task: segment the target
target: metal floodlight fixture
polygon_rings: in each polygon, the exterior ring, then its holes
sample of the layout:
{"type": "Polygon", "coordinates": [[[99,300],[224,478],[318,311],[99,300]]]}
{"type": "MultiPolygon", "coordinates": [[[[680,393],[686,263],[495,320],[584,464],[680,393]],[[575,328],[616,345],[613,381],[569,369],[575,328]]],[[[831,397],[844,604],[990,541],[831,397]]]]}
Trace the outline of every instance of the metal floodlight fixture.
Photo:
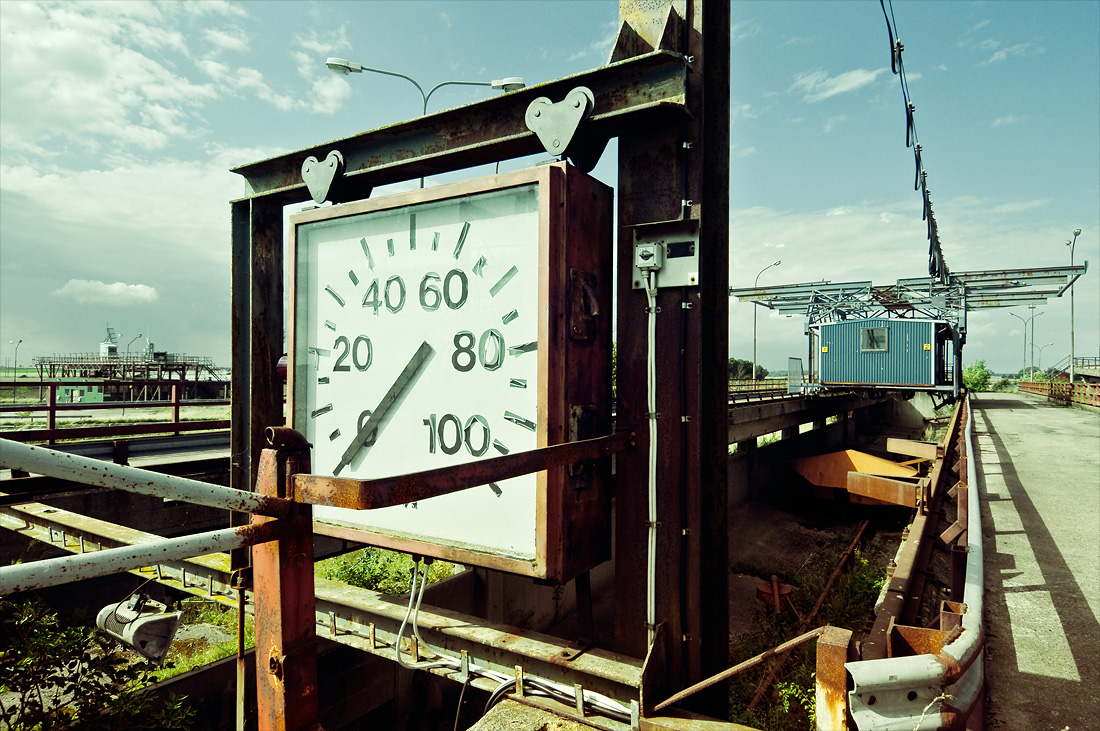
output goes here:
{"type": "Polygon", "coordinates": [[[103,631],[133,651],[159,665],[163,663],[181,620],[182,612],[169,612],[167,606],[150,599],[144,594],[134,594],[121,602],[104,607],[97,615],[96,624],[103,631]]]}
{"type": "Polygon", "coordinates": [[[332,72],[343,75],[353,72],[361,73],[363,69],[362,65],[350,61],[346,59],[334,57],[330,57],[326,59],[326,65],[332,72]]]}
{"type": "Polygon", "coordinates": [[[1082,231],[1082,229],[1078,228],[1073,231],[1073,233],[1075,237],[1080,235],[1082,231]]]}
{"type": "Polygon", "coordinates": [[[525,88],[525,83],[523,77],[506,77],[506,78],[492,81],[491,86],[493,89],[502,90],[506,92],[514,91],[525,88]]]}

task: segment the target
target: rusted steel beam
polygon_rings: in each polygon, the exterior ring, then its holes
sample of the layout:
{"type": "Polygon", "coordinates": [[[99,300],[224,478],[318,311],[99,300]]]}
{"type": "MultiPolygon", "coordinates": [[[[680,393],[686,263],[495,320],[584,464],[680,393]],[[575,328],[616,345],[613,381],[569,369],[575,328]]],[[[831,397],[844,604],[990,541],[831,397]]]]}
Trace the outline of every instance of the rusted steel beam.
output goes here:
{"type": "Polygon", "coordinates": [[[453,466],[391,477],[362,480],[296,473],[290,479],[288,497],[296,502],[362,510],[376,509],[418,501],[530,473],[603,457],[629,449],[634,443],[634,433],[621,432],[613,435],[574,442],[453,466]]]}
{"type": "MultiPolygon", "coordinates": [[[[297,505],[283,521],[285,532],[280,541],[253,547],[253,567],[257,676],[257,728],[275,731],[307,731],[315,728],[319,712],[317,686],[315,600],[311,506],[297,505]]],[[[265,449],[261,454],[256,491],[271,499],[284,492],[287,476],[299,470],[309,471],[309,449],[265,449]]],[[[270,523],[268,518],[253,514],[253,528],[259,528],[270,523]]]]}
{"type": "Polygon", "coordinates": [[[917,507],[923,491],[924,479],[911,481],[851,471],[847,474],[847,490],[853,497],[852,502],[876,504],[885,504],[898,505],[913,508],[917,507]]]}
{"type": "Polygon", "coordinates": [[[819,627],[814,629],[755,656],[677,693],[654,706],[654,711],[659,711],[681,701],[695,693],[712,686],[739,673],[756,666],[770,658],[777,657],[811,640],[821,636],[829,628],[825,627],[819,627]]]}
{"type": "Polygon", "coordinates": [[[161,422],[83,427],[4,431],[3,438],[22,442],[53,441],[61,439],[87,439],[144,434],[165,434],[183,432],[223,430],[230,427],[230,420],[212,420],[189,422],[161,422]]]}
{"type": "Polygon", "coordinates": [[[896,454],[900,454],[929,460],[933,460],[942,455],[942,445],[932,442],[927,442],[888,437],[886,447],[888,451],[896,454]]]}
{"type": "Polygon", "coordinates": [[[953,458],[956,447],[956,437],[963,423],[963,401],[954,410],[942,443],[944,455],[936,460],[930,473],[932,499],[928,510],[920,510],[908,528],[896,560],[896,566],[885,591],[883,600],[875,610],[875,623],[862,645],[862,657],[867,660],[884,658],[888,656],[888,638],[891,620],[903,618],[906,606],[923,582],[913,578],[920,574],[919,557],[924,548],[922,544],[930,525],[935,525],[939,496],[948,489],[943,483],[946,463],[953,458]]]}
{"type": "Polygon", "coordinates": [[[560,101],[576,86],[587,86],[594,94],[596,107],[577,135],[606,140],[633,126],[659,127],[655,119],[687,119],[685,103],[688,65],[682,54],[657,51],[606,66],[375,130],[232,169],[246,178],[249,198],[278,194],[294,201],[309,199],[301,175],[302,164],[310,155],[322,160],[332,149],[338,149],[345,159],[344,190],[334,189],[343,201],[368,196],[372,188],[389,183],[542,152],[541,142],[525,125],[526,107],[538,96],[560,101]]]}
{"type": "MultiPolygon", "coordinates": [[[[841,557],[825,584],[813,607],[800,621],[799,632],[803,632],[810,626],[824,602],[833,583],[840,573],[847,560],[853,553],[869,523],[866,519],[860,526],[852,541],[841,557]]],[[[747,710],[751,711],[758,705],[767,689],[771,686],[779,669],[789,656],[791,650],[788,650],[778,656],[772,665],[766,677],[762,680],[748,706],[747,710]]]]}

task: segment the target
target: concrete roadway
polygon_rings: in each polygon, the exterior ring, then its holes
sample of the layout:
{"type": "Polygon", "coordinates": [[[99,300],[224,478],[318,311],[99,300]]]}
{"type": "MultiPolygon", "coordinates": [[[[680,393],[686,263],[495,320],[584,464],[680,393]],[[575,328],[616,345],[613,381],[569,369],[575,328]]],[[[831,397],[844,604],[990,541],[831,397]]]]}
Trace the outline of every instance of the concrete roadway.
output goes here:
{"type": "Polygon", "coordinates": [[[1031,394],[983,393],[972,397],[977,474],[981,492],[985,566],[985,613],[986,728],[992,731],[1082,731],[1100,728],[1100,415],[1096,411],[1058,406],[1031,394]]]}

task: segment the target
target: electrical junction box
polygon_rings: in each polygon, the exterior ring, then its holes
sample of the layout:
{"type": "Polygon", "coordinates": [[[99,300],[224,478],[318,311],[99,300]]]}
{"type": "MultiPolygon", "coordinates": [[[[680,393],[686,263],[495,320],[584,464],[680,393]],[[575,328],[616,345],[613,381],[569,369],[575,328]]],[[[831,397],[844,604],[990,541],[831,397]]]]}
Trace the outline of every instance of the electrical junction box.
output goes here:
{"type": "Polygon", "coordinates": [[[646,272],[656,270],[657,288],[699,286],[699,229],[697,220],[687,219],[637,225],[634,229],[635,254],[632,281],[632,289],[645,289],[646,272]],[[645,253],[660,250],[655,254],[642,258],[645,253]]]}

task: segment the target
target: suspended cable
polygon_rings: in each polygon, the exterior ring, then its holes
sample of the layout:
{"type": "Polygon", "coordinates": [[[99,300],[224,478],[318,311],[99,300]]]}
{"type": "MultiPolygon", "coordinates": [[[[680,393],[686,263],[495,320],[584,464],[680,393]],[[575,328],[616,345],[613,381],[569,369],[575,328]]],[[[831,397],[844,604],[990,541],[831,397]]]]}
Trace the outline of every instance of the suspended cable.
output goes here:
{"type": "Polygon", "coordinates": [[[887,27],[891,51],[891,67],[893,74],[898,76],[905,106],[906,122],[906,146],[913,148],[915,165],[914,188],[922,193],[922,219],[927,223],[927,236],[929,243],[928,273],[946,284],[950,273],[944,260],[936,222],[932,205],[931,193],[927,186],[927,171],[923,168],[922,147],[919,141],[915,117],[915,107],[911,99],[902,55],[904,47],[899,38],[891,0],[879,0],[887,27]]]}

